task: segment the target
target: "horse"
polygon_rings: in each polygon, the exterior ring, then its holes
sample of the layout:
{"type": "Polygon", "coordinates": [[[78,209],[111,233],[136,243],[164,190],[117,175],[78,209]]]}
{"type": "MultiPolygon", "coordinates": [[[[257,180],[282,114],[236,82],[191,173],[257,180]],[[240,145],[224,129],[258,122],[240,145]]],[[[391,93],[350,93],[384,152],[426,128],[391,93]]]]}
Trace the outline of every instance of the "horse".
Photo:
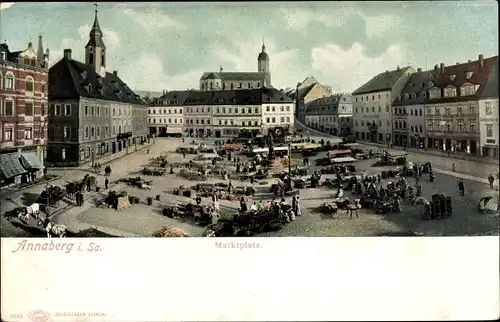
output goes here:
{"type": "Polygon", "coordinates": [[[419,197],[413,200],[413,204],[418,205],[430,206],[430,205],[429,201],[422,197],[419,197]]]}
{"type": "Polygon", "coordinates": [[[60,236],[58,237],[62,238],[66,237],[66,226],[65,226],[61,224],[54,224],[48,220],[47,220],[45,224],[45,230],[47,233],[47,237],[49,238],[53,237],[50,235],[60,236]]]}
{"type": "Polygon", "coordinates": [[[29,223],[30,214],[34,219],[38,220],[39,218],[40,209],[41,205],[38,203],[33,203],[32,205],[25,207],[21,210],[18,213],[18,218],[24,222],[29,223]]]}
{"type": "Polygon", "coordinates": [[[357,218],[359,218],[359,215],[358,210],[362,208],[360,203],[360,199],[355,199],[353,203],[350,203],[347,207],[346,215],[347,214],[351,215],[349,219],[352,219],[353,215],[353,213],[355,213],[357,218]]]}

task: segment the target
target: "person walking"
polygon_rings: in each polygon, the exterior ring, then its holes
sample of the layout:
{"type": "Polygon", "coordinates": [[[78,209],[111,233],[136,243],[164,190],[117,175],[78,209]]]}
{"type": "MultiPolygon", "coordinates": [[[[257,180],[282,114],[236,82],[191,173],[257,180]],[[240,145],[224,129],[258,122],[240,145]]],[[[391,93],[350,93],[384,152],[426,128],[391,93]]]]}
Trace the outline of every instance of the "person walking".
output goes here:
{"type": "Polygon", "coordinates": [[[220,207],[219,206],[219,197],[218,199],[217,193],[214,193],[212,197],[213,207],[215,210],[215,211],[219,212],[220,207]]]}
{"type": "Polygon", "coordinates": [[[105,179],[105,190],[107,190],[109,186],[109,181],[107,177],[105,179]]]}
{"type": "Polygon", "coordinates": [[[296,195],[296,216],[301,216],[302,213],[301,212],[300,198],[299,195],[296,195]]]}
{"type": "Polygon", "coordinates": [[[459,183],[458,184],[458,189],[460,193],[460,196],[464,196],[464,193],[465,189],[463,179],[460,179],[459,183]]]}
{"type": "Polygon", "coordinates": [[[494,189],[494,183],[495,179],[493,175],[491,173],[488,177],[488,181],[490,186],[490,189],[494,189]]]}

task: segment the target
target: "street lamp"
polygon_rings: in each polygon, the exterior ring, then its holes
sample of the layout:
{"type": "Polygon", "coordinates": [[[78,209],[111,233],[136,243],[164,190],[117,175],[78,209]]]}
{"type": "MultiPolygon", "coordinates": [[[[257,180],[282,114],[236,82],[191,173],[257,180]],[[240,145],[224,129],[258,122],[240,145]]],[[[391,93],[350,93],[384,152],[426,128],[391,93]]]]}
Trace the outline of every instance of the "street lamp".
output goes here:
{"type": "Polygon", "coordinates": [[[287,190],[290,191],[292,190],[292,183],[291,166],[291,143],[289,140],[288,145],[288,175],[287,190]]]}

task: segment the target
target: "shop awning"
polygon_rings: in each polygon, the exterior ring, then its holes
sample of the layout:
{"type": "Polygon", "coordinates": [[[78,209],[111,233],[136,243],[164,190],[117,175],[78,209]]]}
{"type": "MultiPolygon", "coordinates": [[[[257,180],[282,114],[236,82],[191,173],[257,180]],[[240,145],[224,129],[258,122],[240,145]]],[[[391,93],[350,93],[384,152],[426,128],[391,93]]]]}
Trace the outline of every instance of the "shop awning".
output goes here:
{"type": "Polygon", "coordinates": [[[28,170],[31,169],[41,169],[42,167],[39,157],[36,152],[23,152],[21,155],[21,163],[24,168],[28,170]]]}
{"type": "Polygon", "coordinates": [[[171,134],[182,134],[183,132],[181,127],[167,127],[166,132],[166,133],[171,134]]]}
{"type": "Polygon", "coordinates": [[[7,154],[0,154],[0,175],[2,179],[9,179],[27,172],[21,164],[17,153],[11,153],[7,154]]]}

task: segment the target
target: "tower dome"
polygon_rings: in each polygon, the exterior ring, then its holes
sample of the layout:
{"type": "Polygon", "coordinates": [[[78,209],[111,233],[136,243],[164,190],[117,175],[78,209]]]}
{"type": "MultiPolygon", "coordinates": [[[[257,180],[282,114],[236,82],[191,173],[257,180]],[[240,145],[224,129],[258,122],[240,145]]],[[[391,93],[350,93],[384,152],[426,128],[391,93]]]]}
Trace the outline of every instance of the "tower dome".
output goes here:
{"type": "Polygon", "coordinates": [[[269,61],[269,56],[266,52],[266,48],[264,44],[263,44],[262,48],[262,52],[260,54],[259,52],[258,59],[260,61],[269,61]]]}

